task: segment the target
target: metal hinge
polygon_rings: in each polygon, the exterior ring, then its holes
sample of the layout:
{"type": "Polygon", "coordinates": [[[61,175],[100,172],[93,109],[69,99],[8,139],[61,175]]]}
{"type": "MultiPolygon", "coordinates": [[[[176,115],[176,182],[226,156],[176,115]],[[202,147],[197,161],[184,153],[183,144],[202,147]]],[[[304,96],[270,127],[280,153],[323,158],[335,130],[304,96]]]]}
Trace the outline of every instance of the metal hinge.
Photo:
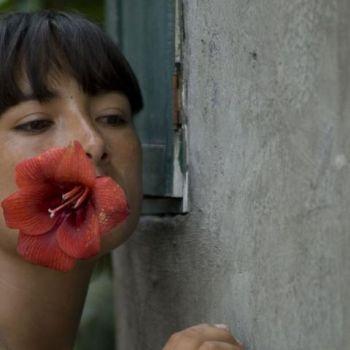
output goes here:
{"type": "Polygon", "coordinates": [[[175,63],[175,71],[173,75],[173,126],[174,130],[176,130],[180,129],[182,125],[181,110],[181,64],[179,63],[175,63]]]}

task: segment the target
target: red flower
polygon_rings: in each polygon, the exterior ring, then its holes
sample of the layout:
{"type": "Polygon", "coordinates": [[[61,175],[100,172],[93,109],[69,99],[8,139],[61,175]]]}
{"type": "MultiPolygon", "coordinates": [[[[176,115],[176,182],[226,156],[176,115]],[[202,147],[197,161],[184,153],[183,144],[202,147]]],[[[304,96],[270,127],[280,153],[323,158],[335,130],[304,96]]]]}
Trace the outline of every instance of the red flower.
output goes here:
{"type": "Polygon", "coordinates": [[[21,162],[15,167],[17,185],[19,190],[3,200],[1,204],[7,226],[19,230],[19,236],[16,250],[28,261],[54,269],[64,271],[68,271],[74,267],[76,259],[86,259],[96,255],[100,249],[100,238],[127,217],[129,213],[128,205],[124,191],[112,178],[105,176],[96,176],[93,163],[86,155],[78,140],[65,148],[52,148],[38,156],[21,162]]]}

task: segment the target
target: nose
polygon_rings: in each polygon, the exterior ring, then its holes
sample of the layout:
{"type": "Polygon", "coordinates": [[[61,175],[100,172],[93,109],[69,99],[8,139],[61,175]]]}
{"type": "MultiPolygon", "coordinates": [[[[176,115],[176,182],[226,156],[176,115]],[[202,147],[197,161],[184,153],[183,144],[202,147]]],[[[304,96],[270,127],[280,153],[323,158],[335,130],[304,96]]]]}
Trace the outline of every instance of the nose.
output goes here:
{"type": "Polygon", "coordinates": [[[86,151],[87,156],[91,159],[96,163],[106,160],[108,157],[108,155],[106,151],[99,146],[95,144],[93,145],[91,144],[87,147],[83,147],[86,151]]]}
{"type": "Polygon", "coordinates": [[[108,154],[106,150],[106,146],[104,141],[102,137],[96,131],[92,130],[90,132],[85,134],[80,137],[80,142],[88,157],[94,162],[96,166],[101,166],[108,161],[108,154]]]}
{"type": "Polygon", "coordinates": [[[86,155],[92,160],[97,168],[97,175],[101,175],[98,169],[103,167],[109,160],[109,154],[106,147],[106,143],[103,137],[97,129],[92,124],[92,123],[85,118],[81,117],[82,118],[76,118],[74,125],[70,125],[70,141],[75,140],[79,141],[85,151],[86,155]]]}

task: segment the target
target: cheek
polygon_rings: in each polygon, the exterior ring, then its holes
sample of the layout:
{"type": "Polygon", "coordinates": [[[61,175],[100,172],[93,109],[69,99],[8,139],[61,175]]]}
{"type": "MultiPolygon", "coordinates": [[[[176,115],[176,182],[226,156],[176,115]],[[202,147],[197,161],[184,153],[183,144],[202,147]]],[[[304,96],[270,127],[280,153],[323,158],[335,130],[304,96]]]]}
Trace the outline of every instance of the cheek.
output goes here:
{"type": "Polygon", "coordinates": [[[135,202],[139,202],[142,195],[142,151],[139,139],[136,134],[134,134],[117,144],[116,144],[113,150],[113,158],[112,162],[121,183],[127,193],[129,200],[135,202]]]}
{"type": "Polygon", "coordinates": [[[15,183],[15,168],[18,163],[25,159],[33,157],[43,152],[52,146],[50,141],[40,139],[40,143],[35,139],[20,137],[18,137],[14,134],[3,135],[3,133],[0,133],[0,143],[1,147],[0,154],[0,200],[2,200],[9,195],[18,190],[18,189],[15,183]]]}
{"type": "MultiPolygon", "coordinates": [[[[18,190],[16,183],[15,185],[14,170],[17,161],[14,157],[10,157],[11,154],[2,152],[0,154],[1,164],[0,169],[0,202],[11,194],[18,190]]],[[[16,247],[17,239],[18,235],[17,230],[11,229],[7,227],[5,221],[2,208],[0,208],[1,213],[0,218],[0,247],[1,251],[5,251],[11,254],[16,254],[16,247]]]]}
{"type": "Polygon", "coordinates": [[[16,155],[20,154],[22,153],[16,153],[18,154],[8,152],[5,155],[2,151],[0,154],[1,160],[0,175],[0,200],[4,200],[3,199],[17,190],[17,187],[15,181],[15,166],[20,160],[15,159],[16,155]]]}

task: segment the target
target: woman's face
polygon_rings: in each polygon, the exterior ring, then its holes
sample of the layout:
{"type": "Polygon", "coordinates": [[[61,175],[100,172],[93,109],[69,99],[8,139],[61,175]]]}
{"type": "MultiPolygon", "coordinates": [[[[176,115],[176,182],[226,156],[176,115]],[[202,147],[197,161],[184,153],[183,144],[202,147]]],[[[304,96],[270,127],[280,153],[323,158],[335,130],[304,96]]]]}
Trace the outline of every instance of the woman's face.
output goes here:
{"type": "MultiPolygon", "coordinates": [[[[78,140],[95,164],[97,171],[97,175],[104,175],[112,177],[125,191],[130,209],[130,214],[127,219],[109,234],[103,237],[101,251],[101,255],[118,246],[130,236],[136,227],[140,215],[142,196],[142,157],[140,143],[133,124],[130,105],[126,96],[117,92],[110,92],[95,96],[89,96],[83,93],[76,81],[70,76],[62,74],[52,80],[50,85],[57,93],[57,97],[42,104],[35,100],[24,101],[12,107],[0,116],[0,201],[17,190],[14,178],[14,170],[17,163],[27,158],[36,156],[52,147],[66,147],[73,140],[78,140]]],[[[17,231],[6,227],[3,215],[0,215],[0,249],[16,254],[17,236],[17,231]]],[[[20,85],[23,92],[30,94],[31,89],[27,81],[22,80],[20,85]]]]}

